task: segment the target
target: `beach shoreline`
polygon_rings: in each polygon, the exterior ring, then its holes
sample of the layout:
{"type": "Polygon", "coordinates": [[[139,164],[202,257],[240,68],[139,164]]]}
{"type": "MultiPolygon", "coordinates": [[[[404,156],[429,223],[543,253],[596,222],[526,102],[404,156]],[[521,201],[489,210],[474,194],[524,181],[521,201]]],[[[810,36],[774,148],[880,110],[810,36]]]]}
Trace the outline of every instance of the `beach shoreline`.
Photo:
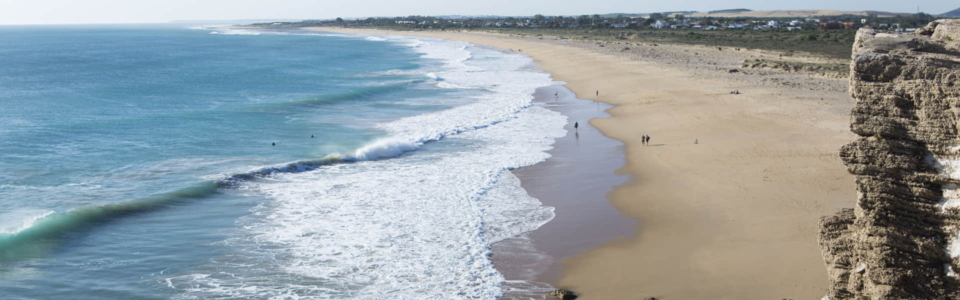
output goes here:
{"type": "MultiPolygon", "coordinates": [[[[559,112],[568,118],[565,136],[556,139],[551,150],[547,151],[551,156],[546,161],[511,171],[521,180],[521,185],[531,197],[537,198],[543,205],[553,207],[556,217],[534,231],[492,245],[493,262],[509,282],[521,282],[525,284],[555,284],[562,276],[563,266],[561,262],[612,240],[630,237],[634,234],[635,221],[622,215],[607,201],[606,196],[616,186],[627,182],[628,176],[614,173],[626,164],[622,143],[604,135],[595,127],[589,124],[589,120],[610,116],[605,112],[611,105],[576,98],[573,93],[560,84],[537,89],[534,102],[548,109],[559,112]],[[588,228],[582,224],[592,224],[588,228]]],[[[528,291],[515,295],[507,291],[503,299],[515,299],[523,297],[544,297],[545,293],[530,295],[528,291]]]]}
{"type": "MultiPolygon", "coordinates": [[[[653,297],[671,299],[798,299],[821,298],[829,285],[817,242],[818,219],[848,204],[854,197],[854,179],[841,164],[836,150],[853,138],[847,127],[853,102],[846,93],[846,81],[774,71],[737,69],[744,60],[768,58],[772,54],[726,51],[704,46],[654,45],[609,43],[501,35],[481,32],[451,32],[429,31],[407,32],[358,29],[322,28],[316,30],[356,34],[410,35],[468,42],[526,54],[557,81],[562,81],[578,98],[614,104],[609,117],[590,120],[603,134],[624,143],[627,164],[616,173],[630,175],[630,181],[613,189],[608,198],[620,213],[637,221],[637,234],[630,238],[614,240],[563,261],[563,274],[553,285],[576,290],[589,299],[616,299],[653,297]],[[645,134],[653,137],[647,146],[640,140],[645,134]]],[[[550,199],[539,199],[549,206],[550,199]]]]}

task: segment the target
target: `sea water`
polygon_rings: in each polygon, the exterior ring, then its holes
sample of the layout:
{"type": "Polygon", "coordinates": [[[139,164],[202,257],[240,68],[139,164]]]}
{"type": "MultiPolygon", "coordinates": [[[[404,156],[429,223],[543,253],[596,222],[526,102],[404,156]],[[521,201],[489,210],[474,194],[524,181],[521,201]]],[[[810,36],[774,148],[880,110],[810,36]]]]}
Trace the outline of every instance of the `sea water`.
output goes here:
{"type": "Polygon", "coordinates": [[[565,117],[531,102],[534,89],[553,84],[548,74],[529,69],[531,60],[525,56],[458,42],[395,36],[357,36],[301,31],[263,31],[220,28],[184,28],[169,26],[0,26],[0,299],[493,299],[503,294],[504,277],[492,266],[490,244],[534,229],[553,218],[553,209],[528,196],[509,170],[545,160],[554,138],[564,135],[565,117]]]}

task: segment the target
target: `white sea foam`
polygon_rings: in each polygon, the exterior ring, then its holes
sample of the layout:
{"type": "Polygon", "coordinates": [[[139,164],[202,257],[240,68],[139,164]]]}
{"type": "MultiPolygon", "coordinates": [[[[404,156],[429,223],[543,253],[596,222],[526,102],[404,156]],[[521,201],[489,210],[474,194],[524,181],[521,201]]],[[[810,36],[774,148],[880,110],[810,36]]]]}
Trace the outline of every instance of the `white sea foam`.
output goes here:
{"type": "Polygon", "coordinates": [[[255,30],[239,29],[221,28],[221,30],[219,31],[213,31],[209,34],[230,35],[259,35],[264,34],[262,33],[264,32],[255,30]]]}
{"type": "Polygon", "coordinates": [[[226,24],[221,24],[217,25],[207,25],[193,26],[187,27],[187,29],[194,30],[207,30],[224,28],[228,28],[232,27],[232,25],[226,24]]]}
{"type": "Polygon", "coordinates": [[[378,72],[371,72],[371,73],[356,75],[359,77],[371,77],[394,76],[415,76],[423,74],[421,70],[403,70],[396,69],[392,70],[378,72]]]}
{"type": "Polygon", "coordinates": [[[371,41],[387,41],[386,39],[379,37],[373,36],[369,36],[364,39],[371,41]]]}
{"type": "Polygon", "coordinates": [[[395,138],[387,138],[378,140],[359,149],[355,153],[352,157],[358,160],[373,160],[396,157],[405,152],[415,150],[420,147],[417,143],[406,140],[395,138]]]}
{"type": "MultiPolygon", "coordinates": [[[[544,160],[555,138],[564,135],[565,116],[532,104],[534,89],[553,84],[548,74],[522,68],[531,62],[523,55],[502,53],[457,42],[386,36],[385,40],[408,45],[428,58],[443,63],[443,68],[432,75],[452,85],[476,90],[470,103],[447,110],[415,116],[376,125],[390,136],[371,143],[349,156],[354,163],[328,165],[310,172],[281,172],[259,181],[246,182],[240,189],[270,198],[241,223],[250,235],[236,238],[250,256],[262,259],[244,259],[242,266],[228,262],[212,267],[221,271],[208,276],[185,275],[161,279],[163,283],[188,292],[184,298],[365,299],[495,299],[501,295],[506,281],[489,260],[491,244],[537,228],[553,218],[553,210],[528,195],[510,169],[531,165],[544,160]],[[433,148],[427,143],[442,140],[443,144],[433,148]],[[243,270],[242,274],[222,270],[233,268],[243,270]],[[414,149],[414,154],[395,158],[414,149]]],[[[544,284],[509,282],[508,288],[546,290],[544,284]]]]}
{"type": "Polygon", "coordinates": [[[33,209],[23,209],[21,210],[16,210],[0,214],[0,235],[9,235],[16,234],[32,226],[38,220],[55,213],[54,211],[33,209]]]}

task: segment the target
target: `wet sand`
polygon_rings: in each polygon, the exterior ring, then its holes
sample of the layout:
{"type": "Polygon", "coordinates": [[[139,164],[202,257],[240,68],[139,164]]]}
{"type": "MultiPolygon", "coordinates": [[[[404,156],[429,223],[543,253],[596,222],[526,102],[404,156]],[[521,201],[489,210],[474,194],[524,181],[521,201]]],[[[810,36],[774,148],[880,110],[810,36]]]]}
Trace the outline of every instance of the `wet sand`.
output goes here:
{"type": "MultiPolygon", "coordinates": [[[[743,60],[778,55],[754,51],[735,52],[700,46],[599,43],[552,38],[519,37],[479,32],[412,32],[322,28],[346,33],[414,35],[462,41],[526,53],[580,98],[612,104],[611,117],[593,119],[590,123],[608,136],[623,142],[627,164],[617,172],[631,176],[627,183],[616,187],[607,197],[620,213],[636,220],[636,234],[628,239],[616,239],[568,259],[559,252],[555,258],[563,261],[562,277],[553,284],[580,292],[584,299],[758,299],[818,299],[826,293],[827,276],[817,243],[818,220],[855,200],[854,178],[845,171],[836,150],[854,137],[848,130],[851,104],[844,79],[827,79],[798,74],[759,70],[726,71],[739,67],[743,60]],[[649,146],[640,143],[643,134],[653,137],[649,146]]],[[[546,243],[545,234],[576,241],[558,242],[548,249],[590,244],[595,236],[562,230],[572,228],[616,232],[618,227],[586,218],[560,228],[562,204],[552,204],[548,194],[540,194],[541,202],[557,207],[558,225],[547,225],[530,234],[535,243],[546,243]]],[[[533,195],[539,187],[525,182],[533,195]]],[[[570,190],[566,184],[555,189],[570,190]]],[[[618,234],[603,234],[605,239],[618,234]]]]}
{"type": "MultiPolygon", "coordinates": [[[[535,94],[535,101],[547,108],[559,112],[568,117],[567,135],[557,139],[552,150],[548,151],[550,158],[538,164],[512,171],[521,179],[522,185],[529,195],[540,200],[544,205],[555,207],[555,218],[537,230],[493,245],[493,262],[509,281],[518,280],[543,283],[555,283],[562,277],[562,262],[611,240],[627,238],[635,234],[635,221],[623,215],[611,205],[606,196],[616,186],[627,182],[628,176],[614,173],[626,164],[623,143],[606,136],[590,123],[591,119],[610,116],[604,111],[613,106],[595,101],[577,99],[574,94],[563,86],[551,86],[538,89],[535,94]]],[[[545,295],[512,295],[508,292],[504,299],[510,299],[525,296],[541,297],[545,295]]],[[[549,290],[548,285],[541,285],[541,290],[549,290]]]]}

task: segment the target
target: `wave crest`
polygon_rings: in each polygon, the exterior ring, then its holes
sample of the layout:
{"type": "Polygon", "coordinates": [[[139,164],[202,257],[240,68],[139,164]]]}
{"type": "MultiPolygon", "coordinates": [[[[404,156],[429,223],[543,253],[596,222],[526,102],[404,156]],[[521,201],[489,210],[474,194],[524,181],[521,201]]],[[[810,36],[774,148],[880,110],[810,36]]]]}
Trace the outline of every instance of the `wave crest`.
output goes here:
{"type": "Polygon", "coordinates": [[[124,202],[99,205],[85,206],[59,213],[47,212],[24,219],[22,224],[13,231],[0,233],[0,261],[36,255],[40,254],[32,250],[33,242],[39,240],[55,238],[66,232],[80,230],[86,227],[104,223],[120,217],[162,209],[172,206],[181,205],[199,198],[204,198],[217,192],[217,184],[212,182],[206,182],[194,186],[141,199],[124,202]]]}
{"type": "Polygon", "coordinates": [[[396,157],[404,153],[404,152],[416,150],[420,147],[421,144],[397,138],[383,138],[375,141],[357,150],[353,156],[356,160],[360,160],[362,161],[396,157]]]}

